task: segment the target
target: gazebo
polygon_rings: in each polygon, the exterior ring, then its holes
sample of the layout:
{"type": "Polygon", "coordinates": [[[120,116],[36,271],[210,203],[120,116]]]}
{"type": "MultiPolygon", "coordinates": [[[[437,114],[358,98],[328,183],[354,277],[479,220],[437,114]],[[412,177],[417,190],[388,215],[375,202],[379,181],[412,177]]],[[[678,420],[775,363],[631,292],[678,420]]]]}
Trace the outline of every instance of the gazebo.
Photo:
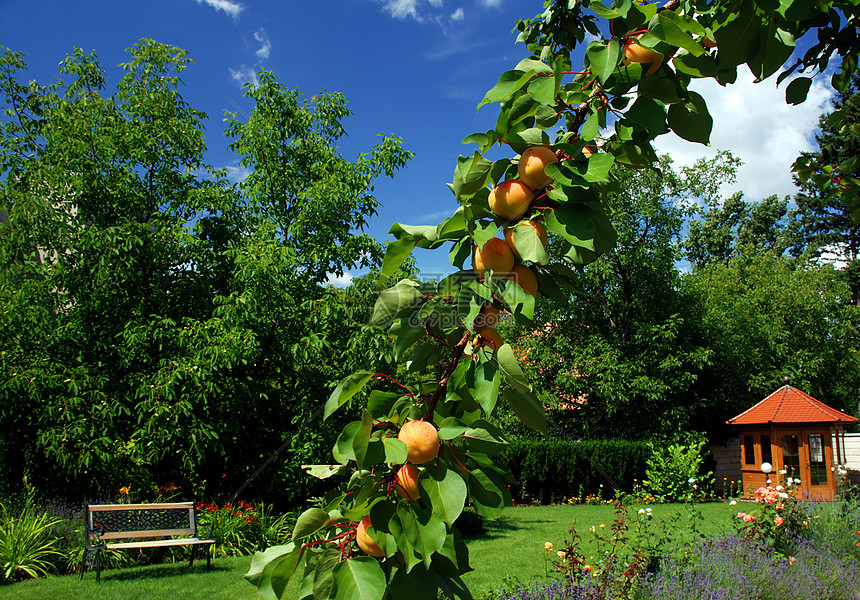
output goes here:
{"type": "Polygon", "coordinates": [[[786,384],[746,411],[726,422],[738,429],[740,440],[742,481],[745,497],[749,498],[752,490],[765,485],[769,480],[772,486],[785,485],[788,477],[801,480],[798,489],[800,497],[819,500],[833,500],[839,489],[835,475],[835,466],[845,466],[845,425],[859,420],[827,405],[798,389],[786,384]],[[772,470],[766,474],[762,469],[763,462],[772,465],[772,470]]]}

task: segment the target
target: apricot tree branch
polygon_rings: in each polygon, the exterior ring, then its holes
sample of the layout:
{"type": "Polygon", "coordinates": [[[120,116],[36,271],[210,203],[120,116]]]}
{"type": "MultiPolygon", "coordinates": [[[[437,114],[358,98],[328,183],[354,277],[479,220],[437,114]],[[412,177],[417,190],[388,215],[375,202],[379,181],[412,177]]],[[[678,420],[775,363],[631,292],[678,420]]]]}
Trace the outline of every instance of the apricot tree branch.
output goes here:
{"type": "Polygon", "coordinates": [[[470,331],[466,330],[462,338],[453,349],[451,361],[445,371],[442,377],[439,381],[439,386],[428,401],[427,409],[422,419],[426,421],[432,421],[432,417],[439,399],[445,395],[448,381],[456,368],[463,354],[470,337],[470,331]]]}

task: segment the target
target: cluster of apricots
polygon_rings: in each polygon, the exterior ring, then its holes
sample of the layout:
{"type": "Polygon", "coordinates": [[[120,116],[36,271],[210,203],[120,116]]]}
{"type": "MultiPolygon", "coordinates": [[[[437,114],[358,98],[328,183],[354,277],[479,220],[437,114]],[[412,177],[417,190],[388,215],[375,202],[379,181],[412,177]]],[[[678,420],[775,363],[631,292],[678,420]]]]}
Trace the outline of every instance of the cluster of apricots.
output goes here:
{"type": "MultiPolygon", "coordinates": [[[[436,427],[429,421],[421,419],[406,422],[401,428],[397,438],[407,446],[407,462],[398,468],[394,476],[393,487],[400,496],[410,501],[420,499],[420,491],[418,483],[420,472],[417,466],[429,462],[438,455],[441,443],[436,427]]],[[[384,551],[367,533],[367,529],[371,524],[369,514],[359,523],[356,532],[356,542],[361,550],[372,557],[384,557],[384,551]]]]}
{"type": "MultiPolygon", "coordinates": [[[[473,269],[482,276],[489,270],[493,278],[513,281],[537,299],[538,281],[533,271],[521,262],[522,258],[514,242],[514,230],[517,225],[525,225],[534,229],[542,245],[547,246],[547,231],[545,225],[538,219],[523,219],[531,206],[536,192],[541,190],[553,181],[545,172],[547,165],[558,162],[558,158],[551,148],[544,146],[533,146],[523,151],[518,163],[518,179],[510,179],[500,182],[490,193],[488,201],[491,211],[507,224],[503,229],[504,239],[497,237],[492,238],[479,248],[475,246],[473,254],[473,269]]],[[[495,328],[500,316],[499,309],[487,303],[476,321],[479,337],[478,343],[487,346],[495,352],[504,342],[495,328]]]]}

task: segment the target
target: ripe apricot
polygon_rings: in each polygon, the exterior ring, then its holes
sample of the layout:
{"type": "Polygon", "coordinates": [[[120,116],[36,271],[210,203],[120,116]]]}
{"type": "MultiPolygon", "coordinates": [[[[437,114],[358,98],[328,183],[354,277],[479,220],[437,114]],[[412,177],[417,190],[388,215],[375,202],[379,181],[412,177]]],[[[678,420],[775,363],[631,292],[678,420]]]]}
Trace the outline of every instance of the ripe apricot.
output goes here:
{"type": "Polygon", "coordinates": [[[398,437],[407,447],[407,461],[414,464],[424,464],[437,456],[440,448],[440,439],[434,424],[424,420],[414,420],[406,423],[401,427],[398,437]]]}
{"type": "Polygon", "coordinates": [[[499,217],[509,221],[517,221],[526,213],[530,205],[534,191],[522,181],[517,179],[509,179],[498,184],[490,193],[488,200],[491,211],[499,217]]]}
{"type": "Polygon", "coordinates": [[[645,34],[640,34],[636,36],[628,38],[624,46],[622,51],[629,64],[630,62],[637,63],[650,63],[650,66],[645,75],[649,75],[657,71],[662,63],[664,56],[663,54],[641,45],[636,41],[645,34]]]}
{"type": "Polygon", "coordinates": [[[500,320],[501,311],[493,305],[488,303],[482,309],[475,321],[475,325],[478,327],[495,327],[500,320]]]}
{"type": "Polygon", "coordinates": [[[520,264],[516,264],[513,268],[510,273],[505,279],[513,281],[534,297],[537,298],[538,290],[538,283],[537,278],[533,271],[524,265],[520,264]]]}
{"type": "Polygon", "coordinates": [[[518,164],[518,173],[521,180],[529,187],[533,189],[540,189],[548,184],[553,180],[545,174],[545,169],[548,164],[559,162],[557,156],[550,148],[543,146],[532,146],[525,150],[520,157],[518,164]]]}
{"type": "Polygon", "coordinates": [[[476,247],[473,254],[473,264],[476,271],[483,275],[487,269],[492,270],[494,279],[500,279],[505,277],[510,272],[514,265],[515,259],[512,250],[504,240],[495,237],[490,239],[480,248],[476,247]]]}
{"type": "Polygon", "coordinates": [[[360,549],[370,556],[376,557],[380,557],[384,556],[384,552],[378,544],[367,534],[366,530],[371,524],[369,515],[364,517],[357,527],[356,534],[356,541],[360,549]]]}
{"type": "Polygon", "coordinates": [[[416,500],[420,498],[420,492],[418,484],[418,478],[420,473],[417,467],[412,464],[408,463],[400,467],[395,476],[394,487],[399,495],[408,500],[416,500]]]}

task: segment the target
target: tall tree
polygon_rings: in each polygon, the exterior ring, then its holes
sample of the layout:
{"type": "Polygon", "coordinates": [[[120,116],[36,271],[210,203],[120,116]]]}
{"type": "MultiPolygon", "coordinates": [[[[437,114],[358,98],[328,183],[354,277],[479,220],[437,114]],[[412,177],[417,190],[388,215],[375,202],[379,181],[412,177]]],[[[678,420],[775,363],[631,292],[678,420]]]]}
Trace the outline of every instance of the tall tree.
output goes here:
{"type": "MultiPolygon", "coordinates": [[[[378,174],[392,174],[411,156],[390,136],[353,163],[340,157],[335,147],[346,112],[340,95],[321,95],[313,106],[299,107],[298,92],[283,91],[271,74],[262,74],[263,87],[249,92],[260,105],[251,112],[253,126],[229,125],[237,150],[243,158],[268,144],[253,128],[278,137],[283,154],[260,150],[247,184],[238,190],[204,162],[203,114],[187,105],[180,93],[180,76],[191,60],[184,50],[145,40],[131,48],[124,75],[111,94],[97,57],[75,50],[61,65],[62,80],[49,86],[20,83],[24,58],[8,50],[1,56],[0,85],[7,116],[0,137],[0,209],[8,218],[0,230],[0,316],[3,320],[0,362],[0,421],[5,485],[27,474],[42,490],[68,494],[107,493],[119,480],[140,489],[172,481],[207,495],[232,491],[275,449],[282,445],[326,397],[332,380],[378,356],[379,333],[368,335],[367,281],[347,292],[325,286],[326,274],[377,261],[381,249],[361,231],[375,206],[370,183],[378,174]]],[[[338,425],[315,428],[290,449],[297,465],[278,468],[257,481],[257,492],[279,491],[301,479],[298,466],[336,436],[338,425]]],[[[292,489],[302,499],[308,486],[292,489]]]]}
{"type": "Polygon", "coordinates": [[[860,75],[855,75],[851,82],[851,87],[839,93],[833,113],[821,116],[819,123],[821,133],[816,136],[819,147],[819,152],[803,154],[798,162],[806,163],[808,169],[798,181],[801,191],[795,196],[798,240],[795,253],[806,250],[840,264],[840,271],[851,286],[853,303],[860,306],[860,221],[853,216],[856,209],[849,197],[833,196],[820,188],[817,180],[821,178],[831,179],[829,187],[838,187],[843,179],[860,177],[860,97],[860,75]],[[839,122],[832,118],[834,114],[841,116],[839,122]]]}

